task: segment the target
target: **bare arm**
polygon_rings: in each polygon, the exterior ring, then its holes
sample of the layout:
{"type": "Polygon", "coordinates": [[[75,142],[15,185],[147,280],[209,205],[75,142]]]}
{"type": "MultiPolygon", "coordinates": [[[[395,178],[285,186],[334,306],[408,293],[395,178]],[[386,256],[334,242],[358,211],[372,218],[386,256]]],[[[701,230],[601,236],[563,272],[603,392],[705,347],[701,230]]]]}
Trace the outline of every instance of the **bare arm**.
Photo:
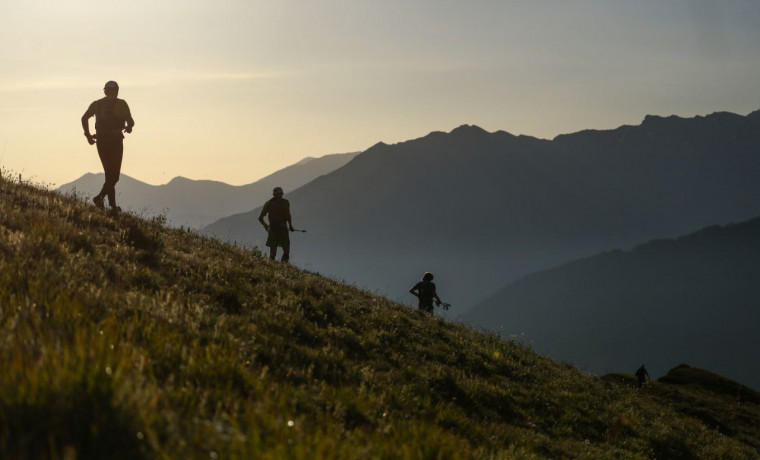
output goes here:
{"type": "Polygon", "coordinates": [[[269,207],[265,204],[258,218],[259,222],[263,225],[266,230],[268,231],[269,227],[267,223],[264,221],[264,217],[267,213],[269,207]]]}
{"type": "Polygon", "coordinates": [[[127,116],[126,121],[127,125],[125,129],[125,132],[130,133],[132,132],[132,129],[135,124],[134,120],[132,119],[131,114],[127,116]]]}
{"type": "Polygon", "coordinates": [[[86,112],[82,115],[81,122],[84,132],[84,134],[87,139],[89,144],[91,145],[95,143],[95,138],[91,135],[89,125],[89,119],[95,114],[91,112],[91,108],[88,108],[86,112]]]}
{"type": "Polygon", "coordinates": [[[127,103],[123,100],[118,100],[123,103],[124,109],[123,117],[126,123],[126,127],[123,129],[127,133],[131,133],[133,127],[135,123],[131,115],[131,112],[127,103]]]}

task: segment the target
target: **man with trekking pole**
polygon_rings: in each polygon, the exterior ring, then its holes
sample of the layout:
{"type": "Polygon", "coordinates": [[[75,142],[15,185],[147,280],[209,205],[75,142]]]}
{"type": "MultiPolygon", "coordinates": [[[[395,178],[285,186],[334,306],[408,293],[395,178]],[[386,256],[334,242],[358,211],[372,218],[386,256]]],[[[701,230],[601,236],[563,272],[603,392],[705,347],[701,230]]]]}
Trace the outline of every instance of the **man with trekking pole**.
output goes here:
{"type": "Polygon", "coordinates": [[[290,247],[289,232],[297,231],[293,228],[289,201],[283,198],[283,190],[280,186],[273,189],[273,197],[265,203],[259,216],[258,220],[264,227],[268,234],[266,244],[270,249],[270,259],[275,260],[278,245],[283,248],[283,253],[281,261],[286,263],[289,261],[290,247]],[[268,215],[269,224],[264,221],[264,217],[268,215]]]}
{"type": "Polygon", "coordinates": [[[441,307],[446,311],[451,305],[442,302],[437,293],[435,283],[432,282],[434,275],[428,271],[423,274],[422,280],[409,289],[409,292],[417,297],[419,301],[418,306],[419,310],[428,313],[432,314],[434,310],[433,302],[435,301],[436,305],[441,307]]]}

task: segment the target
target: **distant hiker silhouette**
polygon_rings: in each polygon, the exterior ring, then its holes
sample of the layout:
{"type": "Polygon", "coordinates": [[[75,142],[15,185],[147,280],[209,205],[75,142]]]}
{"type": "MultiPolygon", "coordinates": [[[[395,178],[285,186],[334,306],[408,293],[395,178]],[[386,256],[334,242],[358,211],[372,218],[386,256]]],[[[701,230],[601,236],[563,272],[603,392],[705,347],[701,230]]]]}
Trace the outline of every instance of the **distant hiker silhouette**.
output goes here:
{"type": "MultiPolygon", "coordinates": [[[[423,274],[422,280],[409,289],[410,293],[418,297],[418,308],[423,311],[432,314],[434,310],[433,302],[435,299],[436,305],[441,306],[442,302],[437,293],[435,284],[431,281],[434,279],[434,275],[428,271],[423,274]]],[[[449,305],[448,304],[444,304],[445,308],[449,305]]]]}
{"type": "Polygon", "coordinates": [[[641,388],[644,383],[646,378],[651,379],[648,373],[643,364],[636,370],[635,374],[637,378],[637,382],[638,388],[641,388]]]}
{"type": "Polygon", "coordinates": [[[119,179],[123,153],[123,131],[131,133],[135,123],[132,117],[126,101],[117,98],[119,90],[118,84],[114,81],[108,81],[104,88],[105,97],[91,103],[81,119],[84,134],[90,145],[97,143],[97,149],[105,174],[105,182],[99,194],[93,198],[94,204],[99,208],[104,209],[104,197],[108,195],[109,205],[114,212],[121,209],[116,205],[115,192],[115,185],[119,179]],[[96,117],[95,125],[96,135],[90,135],[89,120],[92,116],[96,117]]]}
{"type": "Polygon", "coordinates": [[[264,227],[268,233],[266,244],[270,249],[270,259],[275,260],[278,245],[283,248],[283,254],[281,259],[284,263],[289,261],[290,247],[289,232],[295,231],[292,225],[289,201],[283,198],[283,191],[281,187],[275,187],[273,190],[273,197],[265,203],[258,219],[264,227]],[[264,220],[265,215],[268,215],[269,225],[264,220]]]}

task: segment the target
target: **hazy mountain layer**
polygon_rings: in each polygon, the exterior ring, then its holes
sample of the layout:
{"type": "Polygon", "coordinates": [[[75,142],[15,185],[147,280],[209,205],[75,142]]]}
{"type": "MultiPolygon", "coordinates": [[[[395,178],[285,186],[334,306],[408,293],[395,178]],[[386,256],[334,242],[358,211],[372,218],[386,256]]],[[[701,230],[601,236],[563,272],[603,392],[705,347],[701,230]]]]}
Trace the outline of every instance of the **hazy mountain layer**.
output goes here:
{"type": "Polygon", "coordinates": [[[720,373],[760,388],[760,340],[757,335],[760,321],[760,217],[737,225],[713,226],[677,239],[652,241],[629,251],[612,251],[523,278],[507,286],[466,313],[464,320],[482,327],[495,328],[507,335],[522,335],[537,349],[559,359],[596,371],[624,368],[633,370],[643,362],[656,373],[661,373],[678,362],[688,362],[720,373]]]}
{"type": "MultiPolygon", "coordinates": [[[[344,166],[285,196],[291,201],[296,226],[308,228],[309,233],[293,235],[293,263],[351,281],[400,299],[413,300],[405,291],[428,269],[435,273],[441,296],[454,304],[453,315],[482,300],[508,282],[533,272],[612,248],[624,248],[655,238],[679,235],[703,226],[749,219],[760,212],[760,111],[743,117],[729,112],[691,118],[647,116],[640,126],[624,126],[610,131],[585,131],[544,140],[501,132],[490,133],[473,126],[461,126],[450,133],[434,132],[422,138],[394,145],[377,144],[344,166]]],[[[229,240],[262,246],[266,235],[256,220],[259,209],[224,219],[207,227],[206,231],[229,240]]]]}
{"type": "MultiPolygon", "coordinates": [[[[170,224],[197,228],[226,216],[255,208],[260,200],[270,196],[273,186],[281,186],[287,191],[293,190],[324,174],[328,173],[342,166],[354,157],[356,153],[326,155],[319,158],[309,157],[250,184],[239,186],[230,185],[222,182],[206,180],[193,180],[177,176],[167,184],[155,186],[142,182],[123,174],[117,186],[117,201],[122,207],[144,212],[146,216],[165,214],[170,224]]],[[[97,194],[103,184],[104,177],[102,173],[95,174],[89,173],[72,182],[62,185],[58,190],[65,193],[75,189],[88,196],[97,194]]]]}

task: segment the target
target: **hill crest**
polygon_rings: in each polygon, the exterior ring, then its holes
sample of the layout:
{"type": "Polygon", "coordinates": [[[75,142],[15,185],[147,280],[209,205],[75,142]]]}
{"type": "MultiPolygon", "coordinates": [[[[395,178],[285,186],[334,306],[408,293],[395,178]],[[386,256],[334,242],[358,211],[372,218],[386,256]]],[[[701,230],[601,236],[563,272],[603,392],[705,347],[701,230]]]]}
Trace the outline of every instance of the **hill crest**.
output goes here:
{"type": "Polygon", "coordinates": [[[75,199],[0,178],[0,359],[5,364],[0,380],[0,454],[5,458],[329,458],[333,459],[376,458],[611,457],[681,456],[749,458],[758,454],[751,441],[724,434],[657,401],[652,395],[592,377],[543,357],[518,344],[418,312],[368,292],[290,266],[271,262],[261,255],[129,214],[111,215],[75,199]]]}

